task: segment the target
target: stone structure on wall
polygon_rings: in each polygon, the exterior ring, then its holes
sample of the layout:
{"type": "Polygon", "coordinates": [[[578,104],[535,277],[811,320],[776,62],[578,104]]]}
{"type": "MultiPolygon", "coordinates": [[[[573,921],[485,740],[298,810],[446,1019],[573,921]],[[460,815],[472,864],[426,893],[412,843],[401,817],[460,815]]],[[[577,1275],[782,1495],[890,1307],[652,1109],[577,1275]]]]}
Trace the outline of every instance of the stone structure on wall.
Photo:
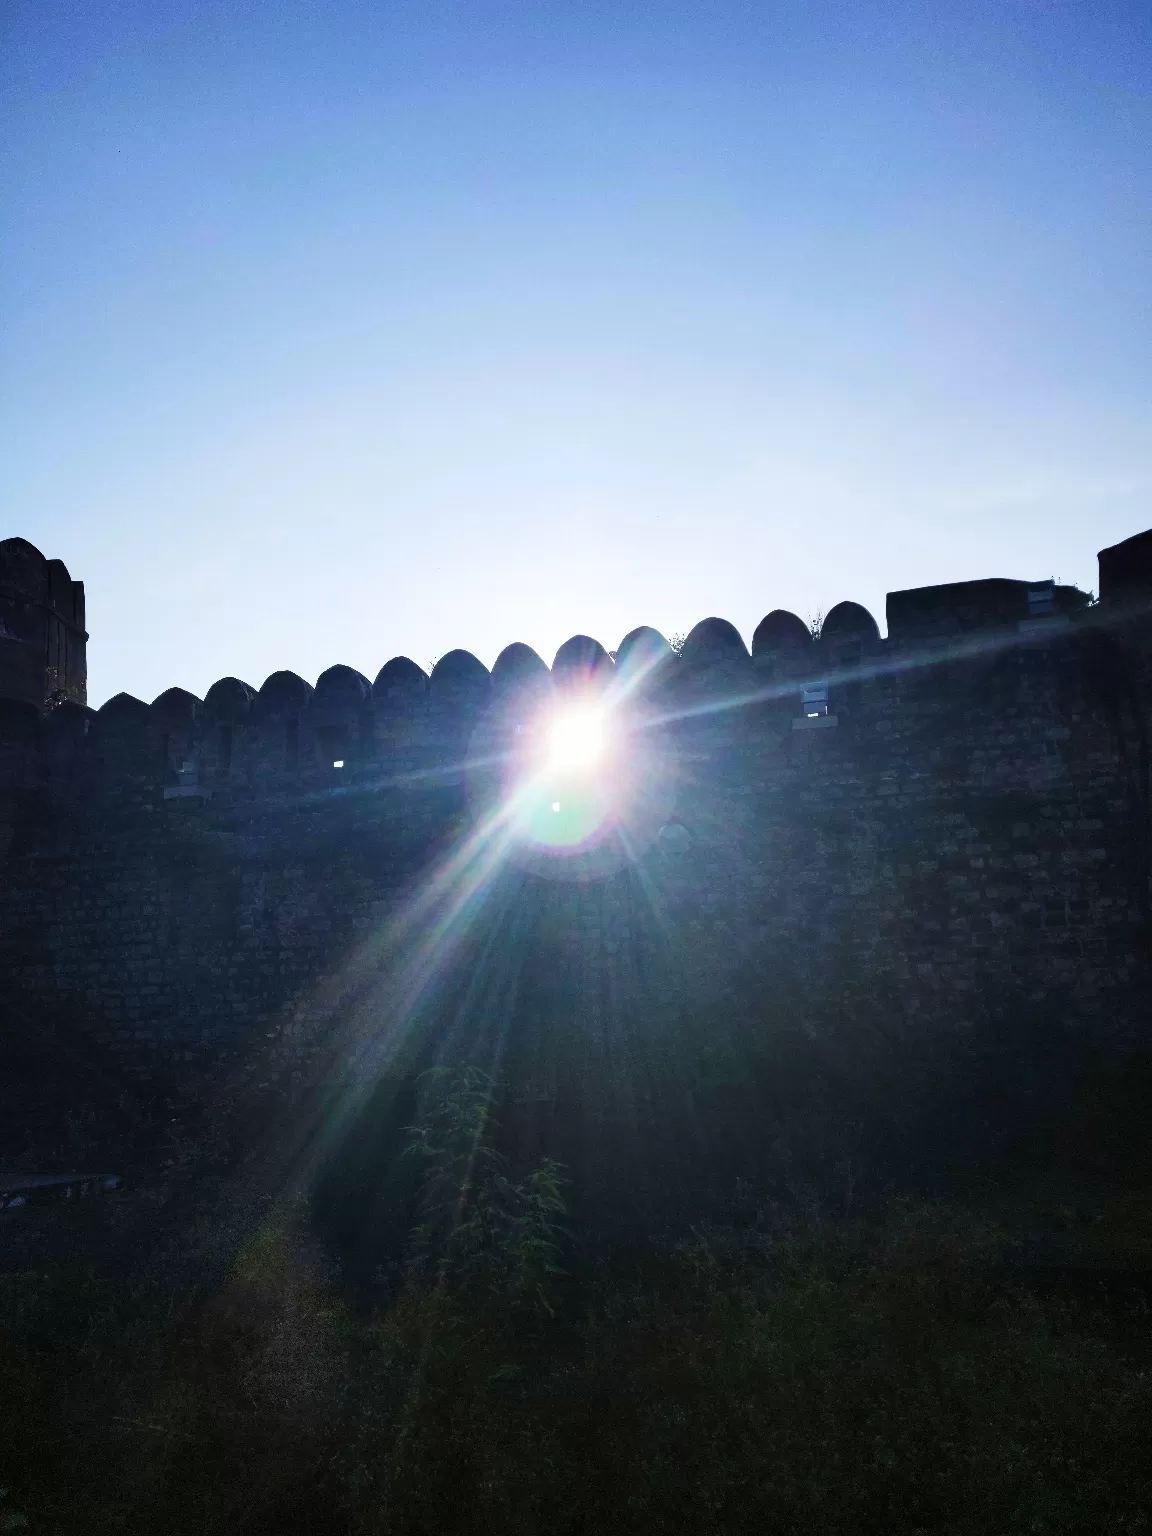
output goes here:
{"type": "Polygon", "coordinates": [[[257,687],[225,677],[200,698],[173,688],[149,704],[121,693],[95,711],[84,706],[82,590],[19,539],[0,545],[0,612],[29,652],[0,652],[0,775],[0,954],[8,995],[81,1016],[95,1039],[138,1071],[207,1079],[268,1044],[289,1079],[324,1073],[323,1032],[351,1008],[368,1009],[379,1049],[398,1049],[435,996],[439,1029],[520,1053],[544,1100],[583,1053],[607,1073],[646,1038],[636,1021],[692,1013],[749,1014],[777,988],[804,999],[864,975],[906,1020],[960,1019],[976,999],[1009,995],[1050,1007],[1075,1028],[1132,1035],[1144,1026],[1152,949],[1152,829],[1148,738],[1152,725],[1152,531],[1101,553],[1101,602],[1054,584],[993,579],[889,594],[886,639],[863,607],[839,603],[815,638],[795,615],[773,610],[756,629],[750,651],[730,623],[702,620],[676,656],[654,630],[636,629],[612,656],[587,636],[566,642],[551,669],[525,645],[509,645],[490,672],[466,651],[449,651],[428,676],[406,657],[390,660],[373,680],[338,664],[310,684],[284,671],[257,687]],[[651,827],[612,864],[496,860],[479,832],[471,768],[479,741],[511,741],[555,690],[610,689],[634,670],[624,714],[664,764],[668,792],[651,827]],[[548,1044],[560,1019],[570,1038],[566,1066],[548,1044]]]}
{"type": "Polygon", "coordinates": [[[86,702],[86,647],[84,583],[72,580],[63,561],[46,559],[34,546],[19,537],[0,541],[0,700],[14,700],[32,705],[39,713],[65,700],[83,706],[86,702]]]}

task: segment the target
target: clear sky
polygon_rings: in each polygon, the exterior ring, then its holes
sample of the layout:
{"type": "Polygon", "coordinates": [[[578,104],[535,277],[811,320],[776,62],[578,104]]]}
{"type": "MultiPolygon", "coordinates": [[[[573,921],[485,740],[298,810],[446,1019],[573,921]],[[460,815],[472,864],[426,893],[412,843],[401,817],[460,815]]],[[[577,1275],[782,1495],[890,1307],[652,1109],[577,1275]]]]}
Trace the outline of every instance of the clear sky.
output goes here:
{"type": "Polygon", "coordinates": [[[809,615],[851,597],[882,617],[887,589],[993,575],[1095,583],[1095,550],[1152,525],[1152,8],[1143,0],[850,0],[546,0],[5,0],[0,30],[0,536],[25,535],[87,583],[92,703],[123,689],[142,696],[290,667],[310,680],[338,660],[372,675],[394,653],[428,662],[460,645],[489,663],[513,639],[551,655],[575,631],[612,647],[637,623],[673,633],[715,613],[750,631],[773,606],[809,615]]]}

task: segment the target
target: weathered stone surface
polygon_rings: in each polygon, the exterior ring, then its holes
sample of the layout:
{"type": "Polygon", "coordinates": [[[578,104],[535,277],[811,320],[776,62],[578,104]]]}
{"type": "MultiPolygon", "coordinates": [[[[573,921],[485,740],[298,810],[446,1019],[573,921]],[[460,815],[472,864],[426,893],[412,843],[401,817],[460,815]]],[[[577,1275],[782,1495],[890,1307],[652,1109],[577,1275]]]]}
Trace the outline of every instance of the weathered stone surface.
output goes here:
{"type": "Polygon", "coordinates": [[[36,547],[20,537],[0,541],[0,697],[21,700],[41,709],[65,700],[80,704],[86,703],[86,661],[85,600],[83,583],[72,580],[62,560],[47,560],[36,547]]]}
{"type": "MultiPolygon", "coordinates": [[[[660,820],[683,831],[637,843],[631,859],[602,880],[543,880],[473,844],[465,794],[467,753],[492,686],[478,661],[454,652],[436,668],[434,709],[394,707],[397,698],[424,700],[423,673],[401,659],[384,668],[368,700],[360,679],[348,723],[310,723],[311,689],[291,674],[274,674],[251,709],[239,683],[173,721],[212,800],[163,800],[169,769],[149,739],[152,708],[121,695],[96,715],[23,712],[0,732],[0,969],[14,996],[77,1008],[126,1061],[189,1076],[241,1070],[248,1051],[275,1047],[290,1077],[325,1080],[324,1032],[354,1007],[375,1021],[372,1050],[412,1037],[433,996],[461,1037],[544,1054],[562,1019],[597,1059],[612,1061],[638,1009],[757,1008],[772,987],[801,996],[866,975],[905,1023],[957,1028],[980,998],[1018,996],[1085,1031],[1134,1034],[1145,1027],[1151,928],[1148,743],[1152,720],[1152,620],[1139,613],[1086,609],[1052,632],[998,631],[997,644],[964,650],[881,641],[862,626],[870,654],[828,676],[836,729],[793,733],[800,683],[723,690],[726,665],[754,679],[747,653],[713,623],[698,637],[701,665],[722,682],[697,698],[689,665],[682,709],[675,679],[644,732],[677,767],[675,798],[660,820]],[[331,760],[336,747],[347,754],[337,782],[331,760]]],[[[778,620],[761,645],[806,651],[795,622],[778,620]]]]}

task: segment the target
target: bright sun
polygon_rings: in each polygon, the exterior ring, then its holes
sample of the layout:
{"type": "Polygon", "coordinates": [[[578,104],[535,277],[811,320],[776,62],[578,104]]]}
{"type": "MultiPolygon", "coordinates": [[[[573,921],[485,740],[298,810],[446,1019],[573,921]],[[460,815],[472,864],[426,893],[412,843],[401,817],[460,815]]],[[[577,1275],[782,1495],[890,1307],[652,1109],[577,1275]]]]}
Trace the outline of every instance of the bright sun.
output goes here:
{"type": "Polygon", "coordinates": [[[584,769],[595,765],[603,756],[606,745],[605,724],[601,713],[591,709],[571,709],[555,717],[551,723],[548,738],[549,762],[553,767],[567,769],[584,769]]]}

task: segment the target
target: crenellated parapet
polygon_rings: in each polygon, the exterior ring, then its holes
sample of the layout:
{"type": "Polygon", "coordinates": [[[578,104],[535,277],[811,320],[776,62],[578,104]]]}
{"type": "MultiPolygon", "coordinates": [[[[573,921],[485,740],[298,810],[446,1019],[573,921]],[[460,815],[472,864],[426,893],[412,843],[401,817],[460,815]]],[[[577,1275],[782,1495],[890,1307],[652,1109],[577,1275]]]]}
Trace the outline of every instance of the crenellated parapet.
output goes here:
{"type": "Polygon", "coordinates": [[[491,672],[465,649],[446,652],[428,675],[407,657],[394,657],[371,680],[349,665],[332,665],[311,684],[290,671],[275,672],[258,688],[232,676],[214,683],[202,700],[180,687],[167,690],[150,703],[119,693],[96,711],[83,706],[82,651],[69,651],[69,635],[83,636],[83,588],[21,539],[0,543],[0,742],[0,786],[9,791],[39,790],[69,800],[127,789],[173,800],[333,788],[357,782],[460,783],[475,729],[483,718],[514,724],[561,695],[588,688],[686,720],[709,713],[713,730],[729,736],[743,713],[774,719],[798,749],[808,731],[827,741],[832,731],[899,713],[902,699],[946,698],[962,677],[969,694],[1006,687],[1004,658],[1050,650],[1083,633],[1109,637],[1099,656],[1130,654],[1138,709],[1152,657],[1152,531],[1101,553],[1100,605],[1078,590],[1048,583],[993,579],[889,593],[886,640],[868,610],[849,600],[832,607],[816,632],[793,613],[774,609],[755,627],[750,650],[735,625],[715,616],[696,624],[677,651],[651,627],[633,629],[612,652],[592,636],[576,635],[559,647],[551,667],[526,644],[515,642],[501,652],[491,672]],[[32,635],[41,661],[31,667],[32,635]]]}
{"type": "Polygon", "coordinates": [[[394,1005],[422,1009],[432,987],[440,1029],[491,1028],[492,1038],[546,1045],[571,1030],[579,1048],[563,1081],[587,1082],[586,1060],[623,1061],[645,1016],[659,1021],[659,1049],[676,1018],[749,1018],[770,1031],[774,998],[870,999],[904,1027],[965,1030],[980,1007],[1035,1008],[1093,1030],[1145,1033],[1152,930],[1152,533],[1102,552],[1100,601],[1050,582],[976,581],[889,594],[886,638],[866,608],[842,601],[816,626],[775,608],[747,635],[720,617],[703,618],[680,645],[641,625],[618,641],[576,634],[549,660],[519,641],[504,647],[490,671],[468,651],[450,650],[428,674],[407,657],[389,659],[373,678],[340,663],[311,680],[278,670],[260,684],[222,677],[200,697],[173,687],[149,703],[120,693],[96,711],[70,699],[0,698],[0,961],[8,988],[26,998],[93,1010],[109,1048],[212,1072],[275,1036],[293,1070],[323,1084],[322,1030],[377,976],[371,1037],[394,1005]]]}

